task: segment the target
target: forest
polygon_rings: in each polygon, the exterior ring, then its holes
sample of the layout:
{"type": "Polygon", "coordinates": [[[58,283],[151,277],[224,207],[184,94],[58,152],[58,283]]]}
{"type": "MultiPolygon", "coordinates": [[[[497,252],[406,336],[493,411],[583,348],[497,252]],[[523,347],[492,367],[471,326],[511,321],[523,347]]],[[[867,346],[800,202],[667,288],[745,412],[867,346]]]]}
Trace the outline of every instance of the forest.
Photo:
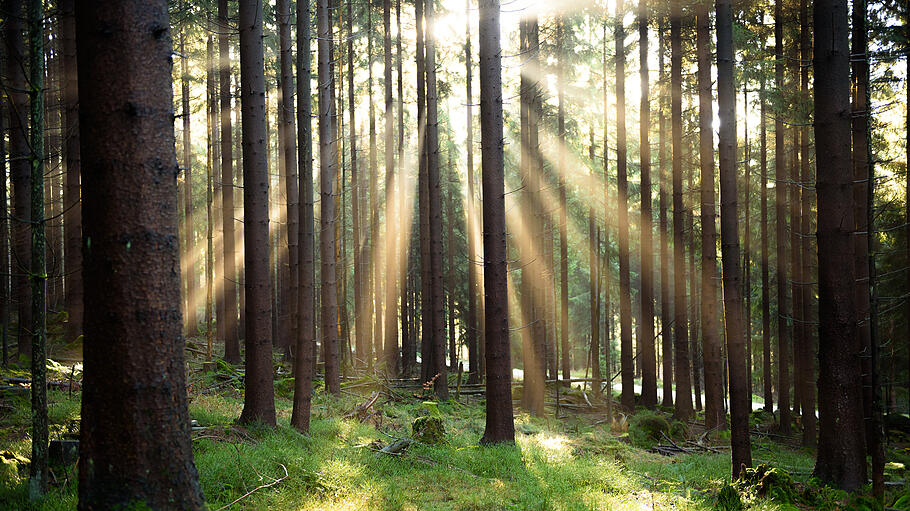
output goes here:
{"type": "Polygon", "coordinates": [[[910,3],[896,0],[477,0],[0,0],[0,510],[214,510],[236,509],[443,510],[747,509],[910,510],[910,3]]]}

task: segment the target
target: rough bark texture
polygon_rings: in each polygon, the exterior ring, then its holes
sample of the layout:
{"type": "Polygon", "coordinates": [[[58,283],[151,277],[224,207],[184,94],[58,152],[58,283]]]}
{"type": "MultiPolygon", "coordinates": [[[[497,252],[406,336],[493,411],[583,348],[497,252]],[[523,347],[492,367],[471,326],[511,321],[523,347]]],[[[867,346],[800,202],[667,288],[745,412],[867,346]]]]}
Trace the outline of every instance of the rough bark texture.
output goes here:
{"type": "Polygon", "coordinates": [[[340,379],[338,363],[338,342],[335,247],[335,218],[336,212],[333,182],[338,162],[336,132],[333,120],[336,111],[331,91],[335,83],[331,67],[333,49],[331,22],[331,17],[328,0],[317,0],[318,76],[318,112],[320,155],[320,222],[321,300],[321,325],[323,358],[325,365],[326,387],[331,394],[340,395],[340,379]]]}
{"type": "Polygon", "coordinates": [[[659,119],[659,147],[658,151],[659,167],[659,210],[660,274],[661,300],[660,309],[662,373],[662,396],[661,405],[667,407],[673,406],[672,384],[673,380],[673,329],[672,302],[671,255],[668,242],[669,230],[667,210],[669,206],[668,191],[672,185],[668,183],[666,151],[667,128],[666,124],[667,92],[667,74],[664,64],[664,56],[666,52],[664,35],[665,27],[664,17],[662,16],[659,23],[658,64],[660,74],[659,119]]]}
{"type": "Polygon", "coordinates": [[[693,414],[687,323],[687,302],[685,278],[684,235],[684,215],[682,181],[682,94],[681,11],[680,0],[672,0],[670,17],[671,39],[671,95],[673,210],[674,240],[674,314],[673,326],[676,397],[674,415],[679,419],[683,420],[691,418],[693,414]]]}
{"type": "Polygon", "coordinates": [[[286,296],[286,306],[290,328],[282,333],[288,338],[279,340],[280,345],[289,346],[296,341],[296,320],[298,295],[299,247],[299,194],[297,174],[297,152],[295,134],[294,101],[294,74],[292,56],[290,0],[277,0],[276,7],[279,28],[280,62],[281,77],[280,81],[281,95],[279,106],[282,110],[281,121],[279,128],[284,134],[283,155],[286,192],[286,224],[288,248],[288,279],[284,284],[286,296]]]}
{"type": "Polygon", "coordinates": [[[701,296],[700,319],[702,335],[702,349],[704,373],[705,409],[705,426],[709,429],[727,427],[724,406],[722,340],[718,320],[716,241],[715,178],[713,146],[713,101],[712,96],[709,3],[699,2],[695,6],[696,18],[696,34],[698,110],[700,179],[701,251],[701,296]]]}
{"type": "Polygon", "coordinates": [[[850,144],[850,80],[847,9],[847,0],[818,0],[814,3],[815,53],[813,61],[815,71],[814,94],[816,154],[818,165],[817,181],[819,278],[819,338],[824,340],[819,347],[819,431],[818,454],[814,474],[821,480],[850,491],[860,490],[867,481],[865,448],[863,436],[862,381],[859,355],[862,350],[856,330],[853,187],[850,144]]]}
{"type": "Polygon", "coordinates": [[[640,78],[641,88],[640,127],[640,163],[641,213],[640,233],[641,237],[641,277],[640,306],[642,354],[642,387],[641,404],[650,408],[657,405],[656,355],[654,329],[654,299],[653,266],[654,258],[652,236],[651,185],[650,108],[650,95],[648,57],[648,24],[649,12],[647,0],[639,0],[638,22],[639,26],[640,78]]]}
{"type": "Polygon", "coordinates": [[[484,274],[486,346],[486,427],[480,442],[484,444],[514,443],[514,426],[511,393],[511,368],[509,342],[504,181],[504,160],[500,32],[500,0],[479,0],[479,32],[482,177],[485,270],[484,274]]]}
{"type": "Polygon", "coordinates": [[[310,38],[312,18],[309,1],[300,1],[296,3],[297,27],[297,122],[299,183],[300,197],[302,204],[299,227],[299,273],[297,327],[294,400],[291,425],[303,433],[309,430],[312,383],[315,362],[314,355],[316,344],[315,317],[315,257],[313,168],[311,114],[311,73],[310,38]]]}
{"type": "Polygon", "coordinates": [[[269,273],[269,177],[267,167],[265,84],[263,67],[262,18],[261,4],[255,0],[240,0],[239,7],[241,94],[244,219],[244,252],[246,313],[245,326],[245,381],[244,406],[240,419],[241,423],[259,422],[272,427],[276,422],[274,400],[272,350],[271,297],[269,273]]]}
{"type": "Polygon", "coordinates": [[[736,150],[736,124],[733,31],[733,9],[732,0],[717,0],[716,5],[717,21],[716,25],[717,39],[718,95],[720,127],[719,134],[719,162],[721,209],[721,238],[725,332],[728,361],[730,388],[731,434],[732,456],[732,477],[737,478],[742,467],[750,467],[752,463],[749,422],[751,410],[751,396],[748,379],[745,328],[743,314],[743,295],[738,222],[736,150]]]}
{"type": "Polygon", "coordinates": [[[79,472],[79,510],[140,507],[152,509],[203,509],[203,500],[193,462],[185,388],[184,345],[180,312],[179,248],[177,222],[177,166],[173,125],[174,114],[171,83],[172,49],[166,1],[82,2],[76,8],[81,142],[81,154],[86,168],[83,216],[85,293],[84,366],[79,472]]]}

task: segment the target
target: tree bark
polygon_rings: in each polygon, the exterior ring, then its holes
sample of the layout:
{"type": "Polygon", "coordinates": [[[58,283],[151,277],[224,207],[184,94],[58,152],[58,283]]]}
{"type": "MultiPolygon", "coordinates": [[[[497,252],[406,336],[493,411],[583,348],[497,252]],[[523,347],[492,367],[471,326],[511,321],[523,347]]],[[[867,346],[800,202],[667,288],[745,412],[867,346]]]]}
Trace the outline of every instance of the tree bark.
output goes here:
{"type": "Polygon", "coordinates": [[[571,363],[568,320],[569,314],[568,287],[567,219],[566,177],[568,172],[565,162],[566,139],[565,134],[565,98],[564,45],[565,29],[563,21],[560,17],[557,21],[557,77],[558,111],[557,116],[558,156],[556,176],[559,190],[559,218],[560,274],[560,347],[562,351],[561,363],[564,380],[571,380],[571,363]]]}
{"type": "Polygon", "coordinates": [[[282,333],[287,337],[278,342],[283,346],[290,346],[296,338],[296,319],[298,294],[299,252],[299,200],[297,154],[295,135],[294,102],[294,77],[291,35],[291,17],[289,0],[276,0],[276,7],[279,29],[281,88],[281,100],[278,107],[282,109],[280,129],[284,134],[283,154],[286,194],[286,225],[288,248],[288,258],[287,281],[283,283],[286,299],[285,307],[288,312],[289,329],[282,333]]]}
{"type": "MultiPolygon", "coordinates": [[[[67,313],[67,340],[74,340],[82,333],[83,313],[81,206],[80,167],[78,109],[77,60],[76,54],[74,0],[62,0],[59,5],[60,13],[60,31],[63,53],[63,91],[64,111],[63,115],[65,164],[64,209],[63,227],[64,231],[65,307],[67,313]]],[[[6,236],[7,226],[0,229],[4,236],[3,244],[8,243],[6,236]]],[[[1,202],[6,205],[5,192],[1,202]]],[[[8,252],[8,248],[2,250],[3,255],[8,252]]],[[[5,226],[7,219],[1,220],[5,226]]],[[[2,270],[5,275],[9,270],[2,270]]]]}
{"type": "MultiPolygon", "coordinates": [[[[776,276],[778,319],[777,323],[778,343],[778,392],[779,428],[782,434],[789,434],[791,428],[789,374],[789,335],[786,310],[787,300],[786,218],[785,211],[787,200],[786,194],[785,157],[783,112],[777,112],[775,116],[775,171],[776,247],[776,276]]],[[[783,75],[784,58],[783,51],[783,16],[781,0],[776,0],[775,5],[775,86],[779,92],[784,90],[783,75]]]]}
{"type": "MultiPolygon", "coordinates": [[[[769,413],[773,411],[773,380],[770,332],[771,328],[770,309],[770,286],[767,200],[768,196],[767,155],[767,136],[765,76],[761,76],[759,97],[760,105],[760,190],[760,209],[761,281],[762,335],[762,373],[764,408],[769,413]]],[[[765,42],[763,39],[761,47],[764,51],[765,42]]]]}
{"type": "Polygon", "coordinates": [[[477,313],[478,283],[478,266],[479,256],[477,252],[476,239],[478,228],[476,220],[474,182],[474,153],[472,73],[473,69],[471,43],[471,23],[469,14],[471,9],[471,0],[465,0],[466,19],[465,26],[465,53],[466,73],[465,77],[466,97],[466,150],[467,198],[465,204],[467,223],[465,232],[467,240],[468,302],[466,337],[469,370],[468,377],[468,383],[478,383],[483,372],[479,371],[477,313]]]}
{"type": "Polygon", "coordinates": [[[716,242],[715,177],[713,147],[713,101],[712,96],[709,5],[705,2],[698,2],[696,6],[696,50],[698,62],[697,71],[700,179],[701,251],[701,297],[700,318],[702,337],[702,349],[704,373],[705,409],[705,425],[707,429],[726,428],[726,416],[724,408],[722,340],[718,319],[716,242]]]}
{"type": "Polygon", "coordinates": [[[647,0],[639,0],[639,11],[638,15],[639,31],[640,74],[641,92],[640,123],[640,176],[641,198],[641,223],[640,227],[641,245],[641,289],[640,293],[641,305],[640,319],[642,336],[642,387],[641,404],[652,409],[657,405],[657,391],[656,358],[654,328],[654,298],[653,267],[654,261],[652,233],[651,176],[650,120],[651,116],[648,58],[648,27],[649,13],[647,0]]]}
{"type": "Polygon", "coordinates": [[[312,18],[309,0],[303,0],[296,3],[297,35],[297,123],[299,184],[302,206],[299,226],[299,274],[297,327],[294,398],[291,425],[303,433],[309,432],[312,384],[312,376],[315,364],[314,355],[316,344],[315,315],[315,261],[314,206],[311,110],[311,32],[312,18]]]}
{"type": "Polygon", "coordinates": [[[716,0],[716,11],[719,124],[719,161],[721,208],[721,238],[725,332],[728,361],[730,388],[731,434],[732,456],[732,477],[738,478],[741,468],[752,466],[749,418],[751,411],[751,396],[748,379],[745,328],[743,314],[742,270],[740,266],[740,256],[737,193],[735,83],[734,72],[733,19],[733,0],[716,0]]]}
{"type": "Polygon", "coordinates": [[[192,175],[193,157],[191,139],[191,126],[189,96],[189,82],[188,59],[185,49],[185,28],[181,28],[179,36],[179,50],[181,54],[181,93],[182,141],[184,181],[184,213],[185,261],[184,266],[186,274],[185,278],[187,283],[186,298],[186,314],[187,336],[195,336],[198,332],[198,321],[196,311],[198,305],[196,292],[197,282],[195,274],[196,251],[192,175]]]}
{"type": "Polygon", "coordinates": [[[693,413],[688,340],[687,303],[685,275],[684,236],[684,215],[682,181],[682,88],[681,9],[680,0],[672,0],[670,17],[671,33],[671,89],[672,159],[674,243],[674,314],[673,327],[676,394],[674,416],[682,421],[692,417],[693,413]]]}
{"type": "Polygon", "coordinates": [[[153,509],[204,509],[203,497],[193,462],[185,382],[183,326],[179,309],[180,293],[177,216],[177,165],[173,125],[172,46],[166,1],[81,2],[76,5],[81,153],[86,168],[83,230],[87,243],[84,252],[85,299],[84,366],[79,468],[79,510],[141,506],[153,509]]]}
{"type": "Polygon", "coordinates": [[[267,166],[265,91],[262,33],[262,5],[254,0],[240,0],[239,7],[241,104],[244,214],[244,253],[246,309],[245,332],[245,380],[244,407],[239,420],[242,423],[260,422],[268,426],[276,426],[273,382],[271,306],[269,272],[269,178],[267,166]]]}
{"type": "Polygon", "coordinates": [[[819,441],[814,475],[823,481],[849,491],[859,491],[867,482],[866,460],[863,430],[861,363],[858,357],[862,350],[856,330],[854,239],[853,182],[850,145],[850,81],[847,6],[846,0],[816,0],[814,6],[813,25],[815,29],[814,82],[815,131],[817,167],[819,283],[819,338],[824,340],[819,346],[819,441]]]}
{"type": "Polygon", "coordinates": [[[483,193],[483,220],[485,314],[486,364],[486,425],[480,444],[514,443],[514,428],[511,393],[511,367],[509,342],[504,181],[504,150],[503,135],[500,26],[500,0],[479,0],[479,15],[482,179],[483,193]]]}
{"type": "Polygon", "coordinates": [[[659,147],[658,151],[659,169],[659,221],[661,308],[660,312],[662,369],[662,395],[661,406],[673,407],[673,395],[672,391],[673,375],[673,323],[671,298],[672,294],[671,265],[671,255],[668,242],[669,230],[667,210],[669,205],[668,190],[672,185],[668,183],[666,153],[666,107],[667,75],[664,63],[664,58],[666,51],[664,34],[665,28],[665,19],[662,15],[659,21],[658,64],[660,76],[659,101],[659,147]]]}

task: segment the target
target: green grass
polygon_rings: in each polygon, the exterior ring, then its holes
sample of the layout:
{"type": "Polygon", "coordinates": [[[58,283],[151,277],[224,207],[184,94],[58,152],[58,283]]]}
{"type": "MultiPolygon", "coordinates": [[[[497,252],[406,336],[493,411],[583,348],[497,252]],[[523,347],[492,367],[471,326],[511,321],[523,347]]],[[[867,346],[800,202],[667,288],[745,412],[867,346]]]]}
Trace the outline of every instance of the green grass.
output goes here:
{"type": "MultiPolygon", "coordinates": [[[[380,397],[374,408],[382,412],[379,422],[365,424],[345,416],[367,398],[345,394],[338,399],[319,392],[314,399],[310,435],[302,435],[288,425],[292,405],[286,394],[277,398],[279,428],[241,427],[234,424],[243,404],[239,391],[229,389],[221,394],[191,394],[190,416],[207,429],[193,433],[194,454],[202,489],[210,509],[215,510],[243,497],[229,509],[354,510],[488,510],[713,509],[717,492],[730,477],[729,453],[689,454],[668,458],[631,446],[622,432],[608,432],[603,425],[594,425],[595,416],[539,419],[520,413],[516,417],[516,446],[478,447],[484,424],[483,404],[479,401],[440,403],[437,408],[447,428],[448,443],[436,446],[415,444],[401,456],[374,453],[375,446],[409,435],[413,419],[431,411],[418,398],[402,397],[392,402],[380,397]],[[245,494],[284,477],[279,483],[245,494]]],[[[72,469],[42,502],[30,505],[27,500],[24,481],[0,481],[0,509],[76,509],[75,476],[72,469]]],[[[29,456],[27,401],[0,397],[0,404],[13,406],[12,413],[0,415],[0,448],[29,456]]],[[[756,443],[755,456],[795,471],[795,480],[804,481],[812,467],[812,453],[768,442],[756,443]]],[[[79,413],[79,395],[51,391],[52,438],[61,435],[79,413]]],[[[751,501],[749,509],[786,509],[761,500],[751,501]]]]}

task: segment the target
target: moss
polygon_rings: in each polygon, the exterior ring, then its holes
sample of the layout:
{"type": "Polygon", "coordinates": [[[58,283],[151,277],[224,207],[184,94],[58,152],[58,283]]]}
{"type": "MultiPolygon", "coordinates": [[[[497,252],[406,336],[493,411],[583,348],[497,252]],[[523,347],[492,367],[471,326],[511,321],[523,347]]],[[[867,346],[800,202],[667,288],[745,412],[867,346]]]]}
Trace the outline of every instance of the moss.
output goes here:
{"type": "Polygon", "coordinates": [[[23,481],[27,478],[27,468],[29,460],[9,450],[0,451],[0,484],[10,487],[14,486],[23,481]]]}
{"type": "Polygon", "coordinates": [[[430,417],[422,416],[415,419],[412,425],[412,437],[417,441],[428,444],[441,444],[446,442],[445,426],[441,418],[437,417],[430,417]]]}
{"type": "Polygon", "coordinates": [[[760,497],[769,499],[779,503],[794,503],[798,496],[797,490],[788,472],[782,469],[766,464],[761,464],[753,468],[745,468],[741,473],[740,478],[743,484],[760,497]]]}
{"type": "Polygon", "coordinates": [[[670,431],[670,425],[664,417],[654,412],[646,411],[632,416],[629,422],[629,437],[633,445],[644,448],[648,448],[653,446],[663,440],[662,434],[668,434],[670,431]]]}
{"type": "Polygon", "coordinates": [[[715,509],[723,511],[738,511],[744,508],[738,491],[735,487],[727,483],[725,483],[721,488],[716,501],[715,509]]]}

